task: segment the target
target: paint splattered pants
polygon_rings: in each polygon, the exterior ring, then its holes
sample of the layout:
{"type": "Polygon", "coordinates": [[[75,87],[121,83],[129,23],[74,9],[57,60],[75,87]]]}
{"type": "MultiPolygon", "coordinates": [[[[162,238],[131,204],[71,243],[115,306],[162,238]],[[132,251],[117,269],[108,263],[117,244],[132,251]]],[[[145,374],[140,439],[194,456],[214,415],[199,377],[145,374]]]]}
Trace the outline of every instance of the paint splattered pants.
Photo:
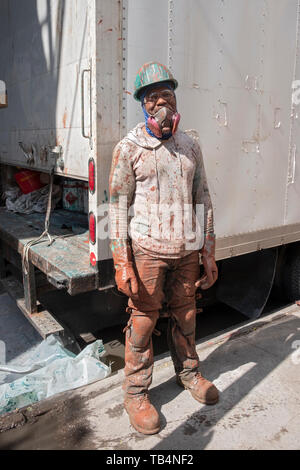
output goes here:
{"type": "Polygon", "coordinates": [[[179,259],[155,259],[137,249],[133,251],[139,286],[139,292],[137,296],[129,299],[128,310],[131,315],[126,329],[125,352],[125,380],[123,386],[124,394],[140,394],[147,391],[152,381],[153,363],[153,357],[152,334],[164,302],[166,302],[170,316],[168,330],[168,343],[173,361],[176,374],[182,377],[192,378],[199,369],[199,360],[195,347],[195,328],[196,316],[195,293],[195,282],[199,277],[199,257],[198,251],[179,259]]]}

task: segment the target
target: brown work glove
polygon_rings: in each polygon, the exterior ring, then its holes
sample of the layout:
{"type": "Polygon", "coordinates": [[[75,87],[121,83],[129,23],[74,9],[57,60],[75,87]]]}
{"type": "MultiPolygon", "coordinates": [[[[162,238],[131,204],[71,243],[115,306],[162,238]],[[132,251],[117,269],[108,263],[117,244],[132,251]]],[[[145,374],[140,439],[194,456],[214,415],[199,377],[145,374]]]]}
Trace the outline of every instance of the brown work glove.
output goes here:
{"type": "Polygon", "coordinates": [[[203,247],[200,251],[201,255],[201,260],[204,266],[205,274],[195,283],[196,287],[200,287],[201,289],[205,290],[211,287],[216,281],[218,277],[218,269],[215,260],[215,235],[211,234],[207,234],[203,247]]]}
{"type": "Polygon", "coordinates": [[[126,241],[116,239],[111,241],[111,247],[115,269],[115,278],[118,290],[122,292],[129,297],[137,295],[138,291],[138,282],[135,273],[132,260],[132,253],[131,249],[129,245],[126,241]]]}

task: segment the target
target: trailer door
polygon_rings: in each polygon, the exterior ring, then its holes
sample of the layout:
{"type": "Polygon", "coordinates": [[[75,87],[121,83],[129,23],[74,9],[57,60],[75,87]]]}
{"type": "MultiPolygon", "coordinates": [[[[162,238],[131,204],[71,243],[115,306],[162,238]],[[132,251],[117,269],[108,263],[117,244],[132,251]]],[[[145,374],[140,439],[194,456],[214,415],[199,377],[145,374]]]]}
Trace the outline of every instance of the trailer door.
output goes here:
{"type": "Polygon", "coordinates": [[[56,172],[73,178],[88,179],[88,161],[93,149],[92,104],[93,100],[91,87],[92,77],[92,62],[94,46],[94,0],[27,0],[23,2],[16,0],[2,0],[0,6],[0,79],[5,81],[8,95],[8,106],[0,111],[0,162],[47,171],[57,159],[56,172]]]}

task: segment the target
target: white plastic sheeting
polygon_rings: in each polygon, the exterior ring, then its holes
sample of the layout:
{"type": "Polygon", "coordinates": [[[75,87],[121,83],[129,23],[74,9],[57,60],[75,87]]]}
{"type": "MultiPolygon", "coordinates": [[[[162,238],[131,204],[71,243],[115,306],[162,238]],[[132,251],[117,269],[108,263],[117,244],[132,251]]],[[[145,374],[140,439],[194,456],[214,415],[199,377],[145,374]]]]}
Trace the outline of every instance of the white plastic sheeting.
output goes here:
{"type": "MultiPolygon", "coordinates": [[[[21,190],[17,187],[8,188],[5,192],[6,204],[6,208],[10,211],[26,214],[30,214],[34,212],[45,213],[47,209],[48,200],[49,196],[49,184],[47,186],[27,194],[22,194],[21,190]]],[[[61,197],[61,191],[59,185],[53,185],[52,202],[52,208],[53,210],[61,197]]]]}
{"type": "Polygon", "coordinates": [[[65,391],[77,388],[107,377],[111,372],[111,368],[99,360],[105,353],[102,340],[97,340],[93,343],[89,345],[83,350],[77,356],[64,348],[58,337],[51,335],[40,344],[26,362],[19,364],[0,365],[0,371],[22,374],[20,378],[10,383],[6,383],[0,386],[0,415],[31,404],[65,391]]]}

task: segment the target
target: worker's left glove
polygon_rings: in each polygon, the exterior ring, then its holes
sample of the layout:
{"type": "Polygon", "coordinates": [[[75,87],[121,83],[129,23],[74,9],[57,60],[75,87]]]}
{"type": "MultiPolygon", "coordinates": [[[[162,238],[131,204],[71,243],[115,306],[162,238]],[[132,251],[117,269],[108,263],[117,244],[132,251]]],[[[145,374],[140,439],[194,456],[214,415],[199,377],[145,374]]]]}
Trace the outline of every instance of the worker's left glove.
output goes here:
{"type": "Polygon", "coordinates": [[[215,234],[207,234],[203,247],[200,251],[201,255],[201,260],[204,267],[205,274],[195,283],[196,287],[200,287],[201,289],[205,290],[211,287],[216,281],[218,277],[218,269],[215,260],[215,234]]]}
{"type": "Polygon", "coordinates": [[[138,294],[138,283],[133,264],[131,246],[125,241],[116,239],[111,241],[111,247],[113,258],[115,270],[116,271],[115,276],[116,283],[119,290],[129,297],[134,296],[138,294]]]}

